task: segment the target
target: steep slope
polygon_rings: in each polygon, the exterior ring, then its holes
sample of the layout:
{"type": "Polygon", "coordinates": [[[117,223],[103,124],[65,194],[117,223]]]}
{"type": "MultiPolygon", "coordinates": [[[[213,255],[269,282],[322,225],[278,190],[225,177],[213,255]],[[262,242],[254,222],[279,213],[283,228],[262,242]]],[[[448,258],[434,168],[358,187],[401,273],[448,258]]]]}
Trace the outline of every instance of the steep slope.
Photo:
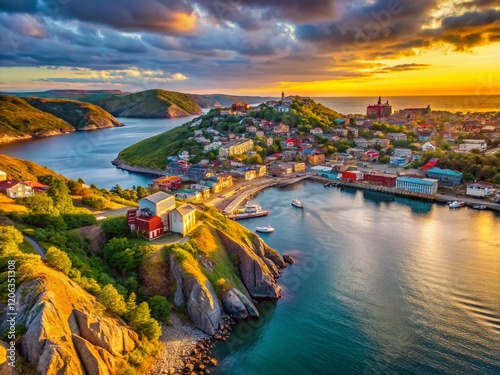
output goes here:
{"type": "MultiPolygon", "coordinates": [[[[96,299],[77,285],[63,274],[40,264],[32,277],[20,284],[16,293],[16,299],[19,303],[15,324],[26,326],[26,332],[21,340],[22,353],[29,363],[41,374],[117,374],[127,366],[125,354],[132,351],[139,339],[137,334],[124,325],[120,319],[102,316],[105,309],[96,299]]],[[[5,323],[1,330],[6,330],[5,323]]]]}
{"type": "Polygon", "coordinates": [[[32,106],[60,118],[68,123],[77,130],[91,130],[99,128],[105,128],[119,126],[124,126],[120,122],[109,113],[98,106],[88,103],[76,101],[60,99],[37,98],[31,97],[24,99],[32,106]]]}
{"type": "Polygon", "coordinates": [[[128,117],[157,118],[164,118],[188,116],[202,113],[201,109],[196,103],[191,95],[175,92],[157,89],[121,96],[115,96],[99,101],[97,104],[115,116],[128,117]]]}
{"type": "Polygon", "coordinates": [[[56,177],[60,179],[64,179],[64,177],[49,169],[32,162],[26,160],[20,159],[5,155],[0,154],[0,170],[6,172],[9,178],[31,181],[38,181],[38,177],[49,175],[56,177]]]}
{"type": "Polygon", "coordinates": [[[24,99],[8,96],[0,96],[0,142],[10,140],[20,137],[33,136],[40,136],[59,133],[66,131],[73,131],[74,129],[68,122],[49,113],[47,113],[28,104],[24,99]]]}

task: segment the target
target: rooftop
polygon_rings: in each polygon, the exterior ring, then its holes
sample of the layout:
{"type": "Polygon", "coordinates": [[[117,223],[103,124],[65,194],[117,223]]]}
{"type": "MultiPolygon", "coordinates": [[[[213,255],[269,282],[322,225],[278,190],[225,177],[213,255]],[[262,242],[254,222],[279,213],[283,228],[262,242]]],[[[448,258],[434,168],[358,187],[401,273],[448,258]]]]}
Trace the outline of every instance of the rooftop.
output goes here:
{"type": "Polygon", "coordinates": [[[411,177],[398,177],[397,180],[400,181],[414,183],[428,185],[433,185],[438,182],[438,180],[432,179],[423,179],[411,177]]]}
{"type": "Polygon", "coordinates": [[[181,206],[176,209],[182,216],[185,216],[189,214],[194,211],[196,211],[196,208],[195,208],[189,204],[186,204],[181,206]]]}
{"type": "Polygon", "coordinates": [[[163,192],[159,192],[155,193],[140,200],[147,200],[153,203],[159,203],[159,202],[174,196],[171,194],[170,194],[163,192]]]}

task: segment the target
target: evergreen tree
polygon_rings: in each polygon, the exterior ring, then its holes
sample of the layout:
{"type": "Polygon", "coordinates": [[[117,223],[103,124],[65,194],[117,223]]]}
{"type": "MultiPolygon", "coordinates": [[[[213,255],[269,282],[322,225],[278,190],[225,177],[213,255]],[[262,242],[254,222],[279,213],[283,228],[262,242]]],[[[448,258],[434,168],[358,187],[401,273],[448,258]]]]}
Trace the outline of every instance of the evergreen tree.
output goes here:
{"type": "Polygon", "coordinates": [[[126,305],[123,296],[120,294],[118,292],[114,286],[109,284],[103,288],[99,294],[99,298],[102,304],[109,310],[114,313],[118,315],[123,315],[126,311],[126,305]]]}

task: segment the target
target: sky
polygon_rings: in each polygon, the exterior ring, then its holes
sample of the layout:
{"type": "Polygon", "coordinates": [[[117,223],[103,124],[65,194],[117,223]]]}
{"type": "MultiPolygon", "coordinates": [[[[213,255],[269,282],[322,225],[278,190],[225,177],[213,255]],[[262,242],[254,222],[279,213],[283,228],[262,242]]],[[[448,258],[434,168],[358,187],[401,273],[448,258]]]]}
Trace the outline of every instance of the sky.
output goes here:
{"type": "Polygon", "coordinates": [[[428,95],[500,95],[500,0],[206,0],[0,0],[0,91],[36,91],[52,89],[114,89],[134,92],[154,88],[193,93],[218,93],[279,96],[283,90],[287,94],[315,96],[428,95]]]}

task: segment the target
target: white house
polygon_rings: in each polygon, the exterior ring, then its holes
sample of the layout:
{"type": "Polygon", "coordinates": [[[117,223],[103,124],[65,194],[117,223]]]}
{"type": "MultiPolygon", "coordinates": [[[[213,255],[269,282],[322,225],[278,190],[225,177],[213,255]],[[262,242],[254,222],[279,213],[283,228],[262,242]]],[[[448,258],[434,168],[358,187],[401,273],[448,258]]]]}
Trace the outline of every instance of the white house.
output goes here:
{"type": "Polygon", "coordinates": [[[171,232],[179,233],[184,236],[186,234],[195,226],[196,222],[196,210],[191,204],[186,204],[181,206],[170,212],[171,232]]]}
{"type": "Polygon", "coordinates": [[[485,197],[493,194],[492,190],[492,186],[493,185],[482,182],[478,182],[471,184],[467,185],[466,195],[478,197],[483,198],[485,197]]]}
{"type": "Polygon", "coordinates": [[[462,152],[469,152],[474,149],[479,149],[477,150],[483,151],[487,149],[487,145],[485,140],[471,139],[464,139],[462,144],[459,145],[459,151],[462,152]]]}
{"type": "Polygon", "coordinates": [[[433,151],[437,148],[429,142],[426,142],[422,147],[422,151],[433,151]]]}
{"type": "Polygon", "coordinates": [[[4,180],[0,182],[0,191],[5,193],[9,198],[20,198],[32,196],[35,194],[31,186],[28,184],[18,180],[4,180]]]}
{"type": "Polygon", "coordinates": [[[323,130],[319,127],[317,127],[315,128],[311,130],[310,129],[310,134],[316,135],[321,134],[323,134],[323,130]]]}

